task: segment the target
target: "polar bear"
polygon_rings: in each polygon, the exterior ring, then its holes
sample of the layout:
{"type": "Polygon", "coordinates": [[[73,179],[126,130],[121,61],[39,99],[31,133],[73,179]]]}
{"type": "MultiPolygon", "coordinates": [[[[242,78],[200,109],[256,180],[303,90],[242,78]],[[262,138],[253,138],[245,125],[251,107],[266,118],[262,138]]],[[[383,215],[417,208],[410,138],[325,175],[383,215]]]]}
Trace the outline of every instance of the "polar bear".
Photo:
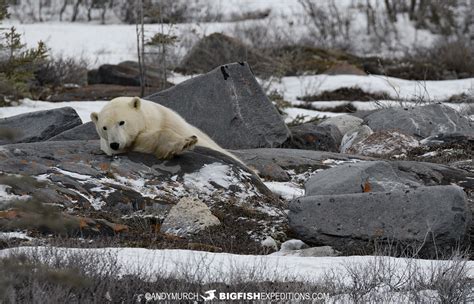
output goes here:
{"type": "Polygon", "coordinates": [[[100,148],[108,155],[118,154],[129,151],[134,151],[153,154],[160,159],[169,159],[196,146],[206,147],[220,152],[242,163],[238,158],[221,147],[202,131],[186,122],[179,114],[168,108],[156,103],[136,97],[119,97],[110,101],[99,113],[93,112],[90,116],[100,137],[100,148]]]}

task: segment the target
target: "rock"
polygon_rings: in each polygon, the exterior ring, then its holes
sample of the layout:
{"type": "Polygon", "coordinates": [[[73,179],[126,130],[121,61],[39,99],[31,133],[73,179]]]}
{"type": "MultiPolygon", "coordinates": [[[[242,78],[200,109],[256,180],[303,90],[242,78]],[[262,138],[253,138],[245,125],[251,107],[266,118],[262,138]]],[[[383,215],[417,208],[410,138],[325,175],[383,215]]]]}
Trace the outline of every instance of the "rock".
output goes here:
{"type": "Polygon", "coordinates": [[[264,240],[261,242],[262,246],[267,248],[269,249],[276,250],[274,251],[278,250],[278,246],[276,240],[269,236],[264,240]]]}
{"type": "Polygon", "coordinates": [[[361,156],[346,155],[338,153],[306,150],[274,148],[262,148],[258,149],[232,150],[232,152],[248,166],[254,168],[258,171],[260,176],[270,180],[281,181],[289,181],[290,178],[286,171],[293,170],[298,173],[303,172],[329,168],[331,164],[336,163],[353,162],[359,160],[373,160],[372,158],[361,156]]]}
{"type": "Polygon", "coordinates": [[[341,141],[340,150],[341,153],[347,153],[349,148],[365,139],[370,136],[374,132],[367,125],[363,125],[359,127],[352,131],[347,132],[343,137],[341,141]]]}
{"type": "Polygon", "coordinates": [[[431,147],[441,145],[454,145],[452,144],[461,145],[474,145],[474,129],[469,133],[462,133],[458,132],[452,133],[442,133],[430,136],[420,141],[420,144],[431,147]]]}
{"type": "MultiPolygon", "coordinates": [[[[64,88],[60,91],[52,95],[47,100],[55,102],[70,101],[83,101],[106,100],[110,100],[119,96],[127,96],[129,97],[140,96],[141,92],[141,88],[138,86],[128,86],[109,84],[91,84],[85,86],[69,88],[64,88]]],[[[152,92],[156,92],[162,89],[161,87],[145,87],[145,94],[148,94],[152,92]]]]}
{"type": "Polygon", "coordinates": [[[357,129],[362,125],[363,121],[361,118],[350,115],[339,115],[327,119],[320,123],[319,126],[333,125],[338,128],[342,136],[343,136],[350,131],[353,131],[357,129]]]}
{"type": "Polygon", "coordinates": [[[326,125],[322,126],[311,123],[306,123],[289,128],[292,134],[291,138],[281,146],[287,148],[325,151],[338,152],[342,137],[341,133],[337,127],[333,125],[326,125]]]}
{"type": "Polygon", "coordinates": [[[405,154],[410,150],[419,146],[419,141],[414,137],[410,135],[404,134],[396,130],[387,130],[385,131],[377,131],[357,143],[354,143],[351,147],[346,150],[346,153],[370,156],[387,156],[405,154]]]}
{"type": "Polygon", "coordinates": [[[370,162],[364,162],[344,164],[339,166],[316,173],[305,183],[306,196],[347,194],[368,192],[403,191],[418,186],[423,185],[414,178],[403,178],[398,175],[398,170],[395,170],[389,162],[379,161],[372,161],[370,162]]]}
{"type": "Polygon", "coordinates": [[[346,62],[338,62],[333,65],[322,74],[335,75],[357,75],[366,76],[367,74],[361,69],[353,65],[346,62]]]}
{"type": "Polygon", "coordinates": [[[467,117],[463,116],[452,108],[441,104],[430,104],[430,105],[407,108],[399,107],[395,107],[378,110],[365,117],[365,121],[370,128],[375,131],[380,131],[392,129],[398,129],[403,133],[419,137],[424,138],[441,133],[462,132],[472,132],[474,127],[467,117]]]}
{"type": "MultiPolygon", "coordinates": [[[[147,241],[151,230],[158,233],[160,224],[167,218],[171,209],[183,198],[198,197],[222,223],[219,227],[213,226],[189,236],[186,240],[173,240],[171,245],[180,248],[188,248],[189,242],[224,248],[240,253],[256,253],[262,250],[261,242],[267,235],[284,232],[287,226],[287,220],[283,211],[285,207],[284,203],[275,197],[254,173],[232,159],[215,151],[199,147],[170,160],[158,160],[152,155],[132,152],[110,158],[101,151],[97,140],[76,140],[74,141],[53,141],[33,143],[4,145],[0,152],[0,170],[3,174],[0,180],[0,185],[9,186],[10,194],[16,197],[33,196],[38,202],[45,202],[75,217],[86,217],[98,223],[105,218],[108,222],[129,226],[128,230],[124,227],[102,223],[103,228],[110,231],[109,227],[114,227],[126,234],[123,239],[124,244],[140,244],[147,241]],[[234,242],[239,246],[232,246],[228,242],[234,242]]],[[[32,210],[37,215],[33,218],[52,220],[40,207],[32,210]]],[[[12,209],[3,217],[3,221],[13,221],[16,210],[12,209]]],[[[16,227],[17,222],[8,222],[9,227],[16,227]]],[[[167,241],[158,246],[171,246],[167,241]]],[[[59,223],[53,227],[66,227],[59,223]]],[[[80,236],[80,231],[76,231],[75,236],[80,236]]]]}
{"type": "MultiPolygon", "coordinates": [[[[109,64],[102,65],[96,70],[88,71],[88,84],[105,84],[125,86],[140,86],[140,72],[137,62],[129,61],[125,61],[117,65],[109,64]]],[[[156,68],[150,66],[146,66],[145,71],[145,78],[146,86],[165,88],[173,85],[168,82],[165,83],[162,79],[160,71],[156,68]]]]}
{"type": "Polygon", "coordinates": [[[201,129],[224,148],[233,149],[244,149],[262,147],[273,147],[281,145],[289,137],[290,133],[279,113],[263,92],[246,63],[235,63],[219,67],[206,74],[192,78],[171,88],[144,98],[156,102],[175,110],[191,124],[201,129]]]}
{"type": "Polygon", "coordinates": [[[13,143],[23,143],[43,141],[83,123],[74,109],[70,107],[65,107],[56,109],[39,111],[27,113],[0,119],[0,129],[7,133],[10,133],[10,139],[6,138],[0,139],[0,144],[13,143]]]}
{"type": "Polygon", "coordinates": [[[216,226],[221,224],[218,218],[213,215],[208,206],[198,199],[193,199],[188,197],[184,197],[174,206],[171,209],[161,226],[160,232],[168,234],[173,234],[182,237],[197,233],[211,226],[216,226]]]}
{"type": "Polygon", "coordinates": [[[272,57],[265,56],[258,51],[247,46],[237,39],[220,33],[214,33],[201,39],[189,52],[182,61],[176,71],[186,74],[200,74],[205,73],[221,65],[231,62],[242,62],[247,61],[255,75],[267,77],[274,75],[274,72],[278,70],[279,65],[272,57]]]}
{"type": "Polygon", "coordinates": [[[80,140],[96,140],[100,139],[93,122],[87,122],[87,123],[77,126],[61,133],[49,139],[49,141],[57,141],[80,140]]]}
{"type": "Polygon", "coordinates": [[[317,195],[300,198],[290,204],[289,220],[290,226],[299,238],[306,242],[330,245],[339,250],[346,250],[350,247],[358,247],[360,243],[375,239],[382,239],[394,242],[400,242],[404,244],[433,245],[433,238],[438,250],[445,249],[458,245],[462,241],[468,230],[471,213],[467,204],[466,195],[459,186],[444,186],[420,187],[416,189],[382,192],[330,195],[317,195]]]}
{"type": "Polygon", "coordinates": [[[314,247],[302,249],[286,251],[287,250],[281,250],[277,252],[271,254],[271,255],[278,256],[284,256],[307,257],[328,257],[339,256],[341,253],[330,246],[321,246],[317,247],[314,247]]]}
{"type": "Polygon", "coordinates": [[[293,239],[291,240],[285,241],[285,242],[281,244],[281,251],[288,251],[297,250],[301,249],[308,248],[308,245],[303,242],[303,241],[295,239],[293,239]]]}

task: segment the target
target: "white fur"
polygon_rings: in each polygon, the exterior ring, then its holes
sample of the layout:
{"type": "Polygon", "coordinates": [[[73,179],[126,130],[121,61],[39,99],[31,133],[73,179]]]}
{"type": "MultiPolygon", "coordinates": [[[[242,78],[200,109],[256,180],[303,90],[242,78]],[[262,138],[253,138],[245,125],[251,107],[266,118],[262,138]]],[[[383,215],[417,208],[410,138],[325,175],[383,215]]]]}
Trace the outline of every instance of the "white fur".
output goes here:
{"type": "Polygon", "coordinates": [[[161,159],[170,158],[187,150],[192,149],[194,145],[206,147],[223,153],[241,162],[233,155],[222,148],[203,132],[185,121],[179,114],[172,110],[156,103],[136,97],[119,97],[112,100],[98,113],[92,113],[91,118],[95,125],[100,138],[101,149],[108,155],[118,154],[128,151],[134,151],[154,154],[161,159]],[[110,143],[119,143],[119,149],[115,150],[110,148],[110,143]],[[120,125],[123,120],[124,124],[120,125]]]}

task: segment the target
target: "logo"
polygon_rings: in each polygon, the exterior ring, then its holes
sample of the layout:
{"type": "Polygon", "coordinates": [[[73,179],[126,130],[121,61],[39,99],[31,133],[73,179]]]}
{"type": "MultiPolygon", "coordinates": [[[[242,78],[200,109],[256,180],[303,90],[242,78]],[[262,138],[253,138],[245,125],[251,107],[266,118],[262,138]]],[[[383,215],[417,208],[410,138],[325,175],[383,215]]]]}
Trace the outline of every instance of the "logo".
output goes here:
{"type": "Polygon", "coordinates": [[[216,298],[215,294],[216,290],[210,290],[203,293],[207,296],[202,296],[201,294],[201,298],[205,301],[210,301],[216,299],[216,298]]]}

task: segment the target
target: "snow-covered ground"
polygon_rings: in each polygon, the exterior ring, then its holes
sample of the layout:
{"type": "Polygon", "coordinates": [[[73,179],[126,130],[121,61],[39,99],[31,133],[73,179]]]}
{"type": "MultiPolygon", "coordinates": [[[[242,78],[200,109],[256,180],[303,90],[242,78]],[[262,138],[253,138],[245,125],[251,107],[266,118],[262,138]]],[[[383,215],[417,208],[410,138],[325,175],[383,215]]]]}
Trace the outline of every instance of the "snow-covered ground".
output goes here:
{"type": "Polygon", "coordinates": [[[357,87],[368,93],[386,93],[394,99],[409,100],[414,100],[423,99],[429,101],[444,101],[454,95],[463,93],[470,95],[474,95],[474,78],[461,79],[455,80],[431,81],[416,81],[376,75],[361,76],[357,75],[328,75],[322,74],[294,77],[283,77],[281,82],[276,82],[272,84],[271,88],[282,93],[285,100],[292,102],[297,101],[298,98],[306,95],[316,95],[326,91],[332,91],[344,87],[348,88],[357,87]]]}
{"type": "MultiPolygon", "coordinates": [[[[331,272],[350,280],[347,271],[348,266],[367,265],[381,259],[386,259],[388,265],[395,269],[394,280],[406,274],[407,269],[421,269],[420,273],[429,274],[432,269],[445,265],[450,265],[451,261],[369,256],[323,257],[305,257],[269,255],[263,256],[230,254],[226,253],[215,253],[199,251],[170,249],[162,250],[156,250],[140,248],[104,248],[96,249],[56,248],[62,256],[70,254],[92,253],[105,256],[103,261],[107,261],[107,256],[117,256],[116,262],[121,271],[118,275],[135,274],[145,279],[153,278],[157,274],[164,277],[169,276],[192,281],[198,280],[202,283],[211,283],[217,280],[229,283],[237,281],[264,281],[317,282],[324,279],[325,275],[331,272]]],[[[30,250],[36,254],[47,253],[52,248],[44,247],[18,247],[0,250],[0,257],[4,257],[14,252],[21,252],[26,253],[30,250]]],[[[474,279],[474,261],[467,261],[468,277],[474,279]]]]}
{"type": "MultiPolygon", "coordinates": [[[[410,100],[422,97],[427,101],[443,101],[454,95],[461,94],[474,95],[474,78],[440,81],[429,81],[423,82],[406,80],[392,77],[345,75],[330,76],[326,75],[312,75],[306,76],[283,77],[281,82],[272,83],[272,89],[276,90],[282,94],[284,98],[295,106],[304,104],[297,98],[306,95],[315,95],[327,90],[334,90],[346,87],[358,87],[369,93],[386,93],[397,98],[410,100]]],[[[73,107],[77,111],[83,122],[90,121],[90,112],[99,111],[105,105],[106,101],[47,102],[41,101],[36,101],[25,99],[17,106],[0,108],[0,118],[12,116],[24,113],[67,106],[73,107]]],[[[302,109],[291,107],[285,109],[287,123],[292,121],[298,116],[305,116],[304,121],[316,117],[330,117],[342,114],[338,113],[316,111],[320,108],[329,108],[348,103],[348,101],[315,101],[311,103],[315,110],[302,109]]],[[[396,106],[405,105],[409,102],[401,102],[393,100],[382,100],[378,102],[366,102],[358,101],[350,102],[359,110],[371,110],[386,106],[396,106]]],[[[177,84],[193,77],[173,73],[169,81],[177,84]]],[[[460,111],[471,105],[461,104],[444,103],[460,111]]]]}
{"type": "MultiPolygon", "coordinates": [[[[201,7],[193,12],[196,18],[201,14],[218,14],[223,16],[223,22],[200,22],[176,24],[172,26],[166,25],[165,32],[178,36],[179,40],[173,52],[181,59],[195,42],[207,35],[218,32],[232,36],[245,31],[252,32],[255,27],[266,28],[266,38],[270,41],[287,41],[283,44],[299,43],[298,41],[311,39],[311,21],[307,20],[303,8],[298,1],[238,0],[227,1],[219,0],[201,0],[193,2],[190,6],[201,7]],[[244,20],[232,21],[232,16],[263,10],[270,10],[270,15],[262,20],[244,20]]],[[[52,54],[86,59],[90,62],[92,67],[105,63],[116,63],[126,60],[136,60],[136,42],[135,25],[123,24],[117,24],[118,20],[116,16],[106,25],[101,25],[96,22],[84,23],[73,23],[53,21],[39,23],[23,24],[14,16],[23,15],[23,19],[28,19],[29,9],[12,9],[13,20],[7,20],[2,24],[6,27],[14,25],[24,37],[25,41],[28,46],[36,45],[39,40],[44,41],[51,50],[52,54]]],[[[393,41],[388,41],[383,45],[375,39],[374,35],[367,35],[367,21],[366,12],[352,0],[336,1],[341,18],[345,18],[351,22],[349,35],[353,50],[357,53],[367,55],[394,54],[414,49],[418,47],[431,45],[437,36],[426,30],[417,30],[406,14],[399,15],[396,22],[391,29],[390,35],[394,30],[404,34],[393,35],[393,41]]],[[[160,24],[152,24],[145,27],[148,38],[160,31],[160,24]]],[[[371,0],[373,8],[379,12],[384,6],[379,5],[379,1],[371,0]]],[[[330,0],[325,0],[318,3],[329,12],[330,0]]],[[[247,39],[245,34],[241,34],[243,40],[247,39]]],[[[70,20],[66,15],[65,20],[70,20]]]]}

